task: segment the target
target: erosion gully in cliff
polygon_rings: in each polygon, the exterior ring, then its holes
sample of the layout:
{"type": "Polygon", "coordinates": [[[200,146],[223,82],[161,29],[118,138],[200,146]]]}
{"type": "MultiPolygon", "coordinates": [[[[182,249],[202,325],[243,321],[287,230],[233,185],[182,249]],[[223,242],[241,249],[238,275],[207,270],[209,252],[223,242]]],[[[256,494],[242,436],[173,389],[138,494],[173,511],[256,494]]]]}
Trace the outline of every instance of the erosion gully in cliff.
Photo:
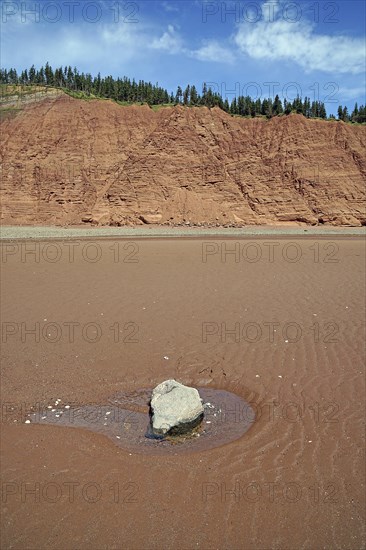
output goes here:
{"type": "Polygon", "coordinates": [[[78,224],[86,223],[118,225],[154,224],[229,225],[297,223],[365,226],[366,137],[364,126],[347,124],[336,121],[309,120],[299,114],[270,119],[232,117],[219,109],[171,107],[154,111],[147,106],[122,107],[111,101],[85,101],[62,96],[29,104],[15,116],[2,121],[1,156],[3,165],[2,224],[78,224]]]}

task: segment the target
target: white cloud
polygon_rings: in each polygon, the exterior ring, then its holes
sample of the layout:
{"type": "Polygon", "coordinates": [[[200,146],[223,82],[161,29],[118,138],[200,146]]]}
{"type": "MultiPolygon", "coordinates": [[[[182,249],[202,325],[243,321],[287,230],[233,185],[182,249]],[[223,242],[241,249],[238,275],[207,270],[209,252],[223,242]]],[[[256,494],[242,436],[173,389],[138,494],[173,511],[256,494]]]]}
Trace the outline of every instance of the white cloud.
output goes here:
{"type": "MultiPolygon", "coordinates": [[[[365,39],[346,36],[318,34],[314,33],[314,26],[303,18],[296,22],[290,22],[283,19],[282,14],[274,4],[274,17],[265,17],[257,23],[251,23],[245,22],[238,25],[234,40],[240,51],[255,59],[260,59],[293,62],[297,64],[307,72],[317,70],[333,73],[345,73],[358,74],[364,71],[365,65],[365,39]]],[[[262,10],[267,4],[262,4],[262,10]]]]}
{"type": "Polygon", "coordinates": [[[173,25],[168,25],[168,29],[161,36],[150,41],[147,45],[148,48],[158,50],[164,51],[170,54],[182,54],[204,62],[233,63],[234,59],[234,55],[232,51],[222,46],[216,40],[205,40],[200,47],[194,50],[190,50],[184,46],[184,41],[173,25]]]}
{"type": "Polygon", "coordinates": [[[203,46],[196,50],[191,51],[190,54],[193,57],[201,61],[210,62],[228,63],[231,64],[234,62],[234,55],[232,51],[222,46],[216,41],[206,41],[203,46]]]}
{"type": "Polygon", "coordinates": [[[149,46],[153,49],[166,51],[167,52],[173,54],[179,53],[184,51],[183,45],[183,41],[179,34],[175,29],[173,25],[168,25],[168,30],[162,34],[159,38],[154,38],[149,46]]]}
{"type": "Polygon", "coordinates": [[[343,102],[345,100],[353,100],[358,97],[365,98],[365,86],[358,86],[356,87],[340,87],[338,91],[338,97],[342,98],[343,102]]]}
{"type": "Polygon", "coordinates": [[[17,23],[9,25],[13,32],[8,32],[4,37],[3,45],[4,49],[3,56],[4,66],[27,66],[33,63],[38,66],[43,64],[48,60],[53,67],[65,63],[72,65],[81,66],[100,67],[102,73],[107,65],[110,71],[124,63],[127,68],[130,63],[132,68],[137,61],[146,62],[147,55],[158,51],[160,55],[178,55],[204,62],[232,63],[234,59],[233,53],[228,49],[215,40],[202,41],[196,49],[187,48],[184,40],[176,26],[168,25],[165,31],[160,33],[156,27],[141,23],[137,25],[117,25],[113,24],[85,25],[62,25],[54,27],[46,25],[41,28],[33,24],[24,26],[17,23]],[[28,42],[28,48],[15,48],[15,44],[23,42],[28,42]]]}

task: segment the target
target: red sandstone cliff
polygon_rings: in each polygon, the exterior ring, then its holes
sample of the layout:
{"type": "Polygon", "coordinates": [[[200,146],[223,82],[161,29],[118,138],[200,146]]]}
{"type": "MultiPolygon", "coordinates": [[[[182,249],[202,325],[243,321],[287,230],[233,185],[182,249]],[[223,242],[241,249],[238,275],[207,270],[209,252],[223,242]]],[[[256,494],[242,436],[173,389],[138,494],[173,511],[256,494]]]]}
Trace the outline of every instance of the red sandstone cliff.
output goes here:
{"type": "Polygon", "coordinates": [[[338,225],[365,225],[366,136],[365,127],[336,122],[306,119],[298,114],[269,120],[232,117],[218,109],[171,107],[154,111],[147,106],[122,107],[111,101],[97,100],[85,101],[63,96],[29,105],[15,117],[2,121],[0,151],[3,166],[1,199],[3,224],[78,224],[89,221],[104,224],[166,223],[217,224],[281,224],[286,222],[327,223],[338,225]]]}

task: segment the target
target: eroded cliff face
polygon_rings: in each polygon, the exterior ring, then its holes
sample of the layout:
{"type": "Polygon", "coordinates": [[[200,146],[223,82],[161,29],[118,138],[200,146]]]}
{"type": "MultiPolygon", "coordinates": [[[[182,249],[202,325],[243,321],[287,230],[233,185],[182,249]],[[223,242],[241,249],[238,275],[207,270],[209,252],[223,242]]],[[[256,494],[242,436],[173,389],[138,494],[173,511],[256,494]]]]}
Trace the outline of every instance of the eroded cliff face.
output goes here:
{"type": "Polygon", "coordinates": [[[2,187],[2,224],[72,224],[91,223],[119,225],[149,223],[242,225],[246,224],[329,223],[336,225],[365,225],[366,136],[364,127],[335,122],[306,119],[298,114],[269,120],[232,117],[218,109],[171,107],[154,111],[147,106],[122,107],[113,102],[101,100],[83,101],[63,96],[30,104],[14,118],[4,120],[1,127],[2,187]]]}

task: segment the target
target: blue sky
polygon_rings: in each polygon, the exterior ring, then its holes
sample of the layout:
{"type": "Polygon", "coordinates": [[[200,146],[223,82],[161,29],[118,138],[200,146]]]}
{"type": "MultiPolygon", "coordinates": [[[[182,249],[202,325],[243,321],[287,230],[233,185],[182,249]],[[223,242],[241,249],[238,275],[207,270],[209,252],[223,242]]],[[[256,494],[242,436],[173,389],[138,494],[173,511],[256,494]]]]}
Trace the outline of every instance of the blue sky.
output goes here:
{"type": "Polygon", "coordinates": [[[180,0],[176,1],[141,0],[133,1],[97,0],[61,1],[1,1],[1,65],[8,68],[13,67],[20,70],[33,64],[39,66],[49,61],[52,66],[67,65],[77,66],[80,71],[149,80],[175,91],[178,85],[195,84],[200,91],[204,82],[210,83],[212,88],[230,100],[240,93],[263,98],[278,93],[281,98],[293,99],[299,93],[325,102],[328,113],[336,112],[339,102],[353,110],[354,102],[365,103],[365,4],[363,0],[291,2],[275,0],[265,2],[180,0]]]}

